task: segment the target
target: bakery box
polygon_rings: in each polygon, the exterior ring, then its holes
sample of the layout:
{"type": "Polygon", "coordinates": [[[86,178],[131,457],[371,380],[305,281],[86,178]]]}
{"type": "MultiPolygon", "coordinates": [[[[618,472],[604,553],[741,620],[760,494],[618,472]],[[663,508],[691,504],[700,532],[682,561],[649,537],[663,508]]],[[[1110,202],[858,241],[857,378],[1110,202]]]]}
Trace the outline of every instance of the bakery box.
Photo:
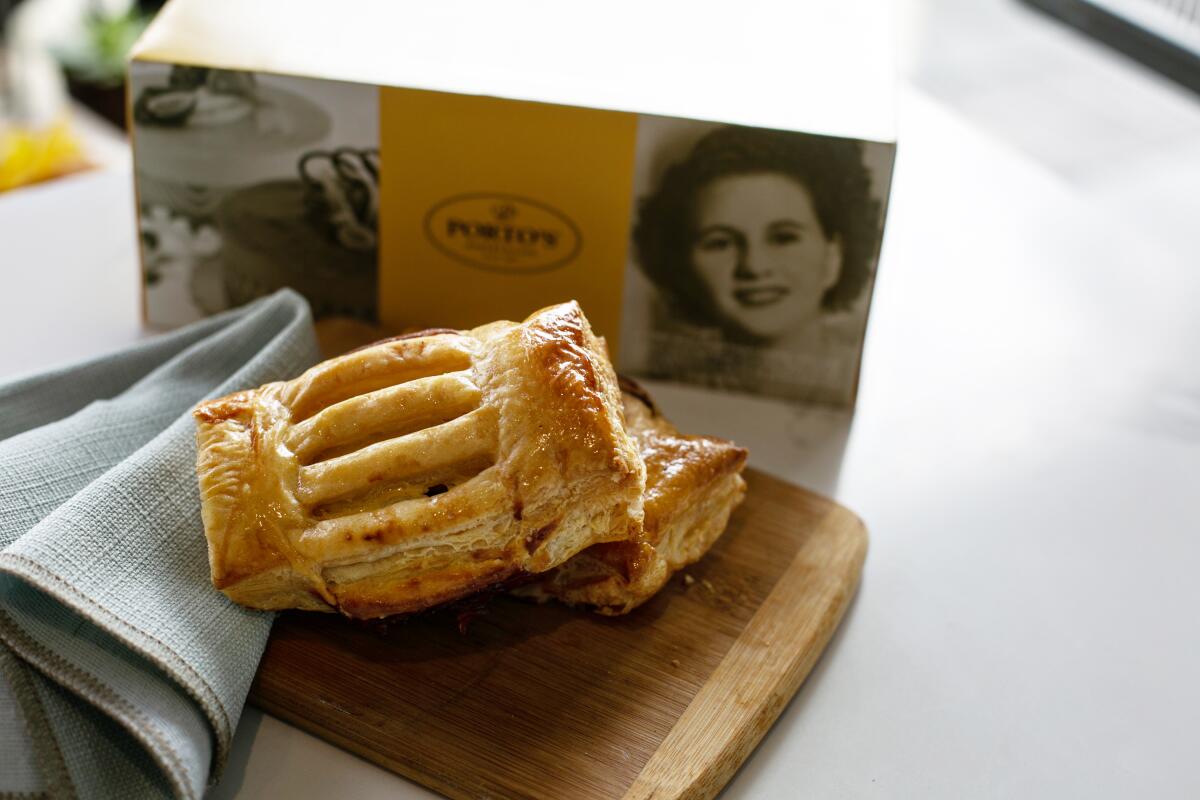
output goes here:
{"type": "Polygon", "coordinates": [[[354,316],[391,330],[474,325],[498,318],[519,319],[541,306],[577,298],[623,370],[648,376],[795,400],[852,405],[895,154],[890,33],[885,3],[856,0],[831,7],[751,1],[703,14],[703,6],[616,2],[593,7],[514,0],[499,5],[464,2],[170,0],[134,49],[129,82],[146,322],[155,327],[176,326],[290,286],[307,296],[317,317],[354,316]]]}

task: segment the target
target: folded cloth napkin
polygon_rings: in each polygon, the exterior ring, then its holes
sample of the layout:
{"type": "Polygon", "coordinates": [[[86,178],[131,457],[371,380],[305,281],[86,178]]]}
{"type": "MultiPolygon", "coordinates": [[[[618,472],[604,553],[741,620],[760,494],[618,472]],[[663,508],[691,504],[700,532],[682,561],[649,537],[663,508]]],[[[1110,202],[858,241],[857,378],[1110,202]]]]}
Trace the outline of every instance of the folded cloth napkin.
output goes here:
{"type": "Polygon", "coordinates": [[[189,410],[202,399],[296,375],[319,358],[308,306],[298,294],[285,290],[253,304],[84,363],[0,384],[0,796],[136,798],[154,796],[199,798],[221,770],[271,623],[271,615],[236,607],[211,587],[195,472],[194,426],[189,410]]]}

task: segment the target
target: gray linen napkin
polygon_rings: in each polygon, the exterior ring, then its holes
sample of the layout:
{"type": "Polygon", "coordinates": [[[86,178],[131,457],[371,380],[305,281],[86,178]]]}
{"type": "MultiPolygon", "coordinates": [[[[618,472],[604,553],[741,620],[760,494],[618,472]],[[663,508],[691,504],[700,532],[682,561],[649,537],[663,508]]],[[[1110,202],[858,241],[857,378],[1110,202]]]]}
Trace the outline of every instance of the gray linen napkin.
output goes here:
{"type": "Polygon", "coordinates": [[[272,620],[271,616],[235,606],[211,587],[194,469],[195,449],[191,408],[202,399],[293,376],[319,359],[308,306],[298,294],[285,290],[256,303],[82,364],[0,384],[0,796],[198,798],[221,770],[272,620]]]}

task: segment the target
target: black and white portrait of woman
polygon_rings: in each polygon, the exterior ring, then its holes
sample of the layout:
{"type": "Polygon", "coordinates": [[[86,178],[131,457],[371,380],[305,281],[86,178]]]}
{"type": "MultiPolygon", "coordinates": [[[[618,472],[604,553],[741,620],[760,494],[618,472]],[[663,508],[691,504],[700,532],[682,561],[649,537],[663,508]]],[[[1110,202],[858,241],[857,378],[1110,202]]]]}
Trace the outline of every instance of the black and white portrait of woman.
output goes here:
{"type": "MultiPolygon", "coordinates": [[[[847,139],[742,127],[712,126],[664,168],[636,203],[633,231],[633,270],[651,289],[639,320],[635,310],[623,332],[623,357],[630,369],[655,377],[795,400],[844,405],[853,403],[867,308],[879,246],[883,195],[864,156],[864,143],[847,139]]],[[[890,145],[874,145],[889,149],[875,158],[890,173],[890,145]]]]}

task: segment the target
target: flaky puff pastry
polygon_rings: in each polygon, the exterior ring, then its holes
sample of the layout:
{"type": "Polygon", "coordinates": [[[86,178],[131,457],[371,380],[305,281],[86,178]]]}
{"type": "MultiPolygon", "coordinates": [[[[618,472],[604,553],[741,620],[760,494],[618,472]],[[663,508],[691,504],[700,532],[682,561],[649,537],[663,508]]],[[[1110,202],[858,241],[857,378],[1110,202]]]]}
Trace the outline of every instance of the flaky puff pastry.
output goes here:
{"type": "Polygon", "coordinates": [[[596,544],[536,581],[515,589],[513,593],[542,600],[555,599],[573,605],[584,606],[606,615],[624,615],[655,595],[676,571],[701,559],[725,529],[732,511],[742,500],[747,486],[741,475],[748,451],[720,438],[683,435],[662,415],[642,386],[622,377],[621,383],[627,431],[633,436],[647,470],[643,529],[627,541],[596,544]]]}
{"type": "Polygon", "coordinates": [[[550,570],[592,544],[629,538],[641,530],[646,469],[623,425],[620,392],[602,342],[594,336],[577,303],[540,310],[521,323],[499,322],[464,332],[437,331],[385,341],[317,365],[298,378],[206,402],[195,410],[202,512],[214,585],[235,601],[253,608],[335,610],[359,619],[419,611],[522,575],[550,570]]]}

